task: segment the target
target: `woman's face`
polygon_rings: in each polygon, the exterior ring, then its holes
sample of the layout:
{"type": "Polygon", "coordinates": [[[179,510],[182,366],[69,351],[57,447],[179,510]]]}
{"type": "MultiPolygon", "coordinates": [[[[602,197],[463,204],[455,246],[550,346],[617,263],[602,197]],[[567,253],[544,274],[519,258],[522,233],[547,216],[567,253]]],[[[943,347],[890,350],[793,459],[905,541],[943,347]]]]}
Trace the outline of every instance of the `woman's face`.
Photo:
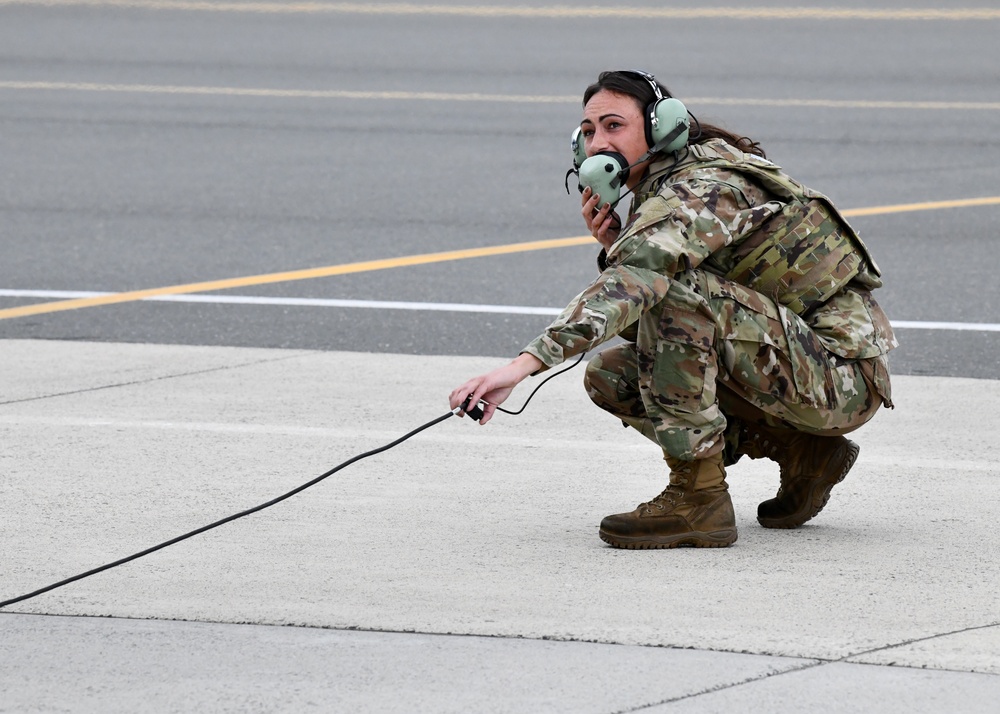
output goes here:
{"type": "MultiPolygon", "coordinates": [[[[587,157],[592,156],[602,151],[612,151],[622,154],[630,165],[637,161],[649,148],[646,142],[643,113],[634,97],[607,90],[601,90],[592,96],[584,108],[583,118],[580,125],[587,157]]],[[[626,186],[632,190],[642,178],[648,165],[648,161],[632,168],[626,186]]]]}

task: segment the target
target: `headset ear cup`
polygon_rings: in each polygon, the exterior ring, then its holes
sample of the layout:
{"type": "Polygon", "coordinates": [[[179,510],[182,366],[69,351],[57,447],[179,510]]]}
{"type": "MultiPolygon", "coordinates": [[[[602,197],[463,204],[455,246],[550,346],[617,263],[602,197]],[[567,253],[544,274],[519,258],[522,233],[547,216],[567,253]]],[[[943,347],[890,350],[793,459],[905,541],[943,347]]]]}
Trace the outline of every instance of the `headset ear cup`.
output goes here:
{"type": "Polygon", "coordinates": [[[573,153],[573,162],[575,170],[579,168],[587,158],[585,147],[584,139],[582,135],[582,129],[578,126],[574,131],[571,137],[571,149],[573,153]]]}
{"type": "Polygon", "coordinates": [[[678,99],[671,97],[667,97],[658,100],[648,107],[646,115],[646,138],[650,148],[664,139],[679,126],[684,128],[668,145],[659,148],[666,153],[671,153],[680,149],[686,145],[689,137],[690,119],[685,105],[678,99]]]}
{"type": "Polygon", "coordinates": [[[657,99],[646,107],[644,115],[644,123],[645,137],[648,147],[652,147],[656,143],[654,139],[655,112],[657,106],[662,99],[657,99]]]}

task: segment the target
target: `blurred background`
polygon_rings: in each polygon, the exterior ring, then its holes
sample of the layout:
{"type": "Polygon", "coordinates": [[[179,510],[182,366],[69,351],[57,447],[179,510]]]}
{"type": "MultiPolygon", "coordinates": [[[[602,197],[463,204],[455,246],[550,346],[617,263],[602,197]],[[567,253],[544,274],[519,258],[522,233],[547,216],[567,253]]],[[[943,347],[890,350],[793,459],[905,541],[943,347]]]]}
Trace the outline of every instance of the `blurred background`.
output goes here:
{"type": "MultiPolygon", "coordinates": [[[[570,133],[580,121],[582,91],[604,69],[641,68],[654,74],[699,117],[759,140],[773,161],[847,210],[884,271],[885,287],[877,296],[899,327],[895,372],[997,378],[1000,353],[997,226],[1000,222],[1000,96],[998,88],[1000,9],[982,0],[946,10],[931,2],[770,3],[766,6],[730,8],[726,3],[631,2],[625,7],[487,3],[188,2],[167,0],[0,2],[0,310],[95,293],[120,292],[585,235],[575,185],[566,193],[570,133]]],[[[175,301],[139,301],[0,319],[0,337],[272,347],[446,355],[512,356],[552,319],[520,308],[560,309],[596,276],[596,242],[432,262],[204,292],[175,301]]]]}

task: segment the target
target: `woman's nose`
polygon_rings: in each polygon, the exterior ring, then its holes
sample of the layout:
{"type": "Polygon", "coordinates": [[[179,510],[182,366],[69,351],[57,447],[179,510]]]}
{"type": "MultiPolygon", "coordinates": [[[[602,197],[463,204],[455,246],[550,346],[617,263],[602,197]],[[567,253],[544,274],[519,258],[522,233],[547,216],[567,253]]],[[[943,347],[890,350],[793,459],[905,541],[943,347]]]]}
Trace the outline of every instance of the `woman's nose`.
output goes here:
{"type": "Polygon", "coordinates": [[[602,151],[607,151],[610,147],[607,141],[607,137],[603,132],[595,131],[589,139],[586,148],[588,156],[592,156],[602,151]]]}

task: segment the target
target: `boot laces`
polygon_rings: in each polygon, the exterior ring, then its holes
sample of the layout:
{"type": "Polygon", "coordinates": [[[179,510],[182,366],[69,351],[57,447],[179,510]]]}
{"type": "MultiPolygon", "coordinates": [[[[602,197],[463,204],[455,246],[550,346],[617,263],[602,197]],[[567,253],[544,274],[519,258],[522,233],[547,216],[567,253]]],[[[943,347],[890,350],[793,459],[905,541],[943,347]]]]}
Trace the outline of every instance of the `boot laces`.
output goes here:
{"type": "Polygon", "coordinates": [[[694,469],[694,462],[684,462],[683,465],[676,465],[671,469],[670,484],[668,491],[671,486],[676,486],[680,487],[687,486],[691,480],[692,472],[694,469]]]}
{"type": "Polygon", "coordinates": [[[677,504],[679,499],[683,498],[683,492],[674,484],[670,484],[661,493],[650,501],[639,505],[645,513],[651,513],[654,508],[659,511],[672,510],[677,504]]]}

